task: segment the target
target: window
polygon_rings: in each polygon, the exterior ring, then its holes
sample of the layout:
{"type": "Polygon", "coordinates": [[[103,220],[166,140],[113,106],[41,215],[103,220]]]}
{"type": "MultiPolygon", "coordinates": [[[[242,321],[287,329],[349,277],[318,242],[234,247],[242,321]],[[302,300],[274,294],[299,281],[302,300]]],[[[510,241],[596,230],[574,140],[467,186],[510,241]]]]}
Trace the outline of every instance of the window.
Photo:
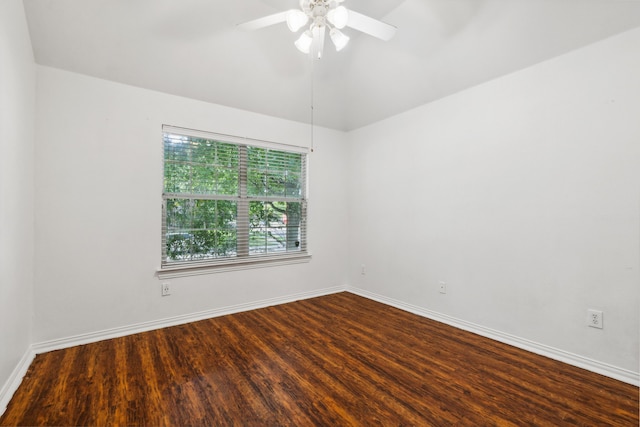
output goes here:
{"type": "Polygon", "coordinates": [[[171,127],[163,125],[164,163],[162,249],[162,270],[198,268],[202,266],[211,267],[227,267],[231,265],[258,265],[272,262],[308,258],[306,244],[306,153],[301,148],[257,141],[250,143],[245,139],[171,127]]]}

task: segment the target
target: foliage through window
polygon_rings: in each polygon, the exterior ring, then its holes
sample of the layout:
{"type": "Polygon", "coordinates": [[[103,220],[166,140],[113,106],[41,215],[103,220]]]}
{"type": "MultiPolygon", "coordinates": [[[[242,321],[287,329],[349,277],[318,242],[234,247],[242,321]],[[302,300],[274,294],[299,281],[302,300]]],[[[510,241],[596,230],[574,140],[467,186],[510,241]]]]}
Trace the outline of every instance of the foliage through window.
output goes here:
{"type": "Polygon", "coordinates": [[[245,260],[250,261],[263,257],[280,257],[294,253],[306,254],[306,154],[224,141],[216,139],[165,132],[163,133],[164,151],[163,230],[162,266],[197,263],[220,264],[245,260]]]}

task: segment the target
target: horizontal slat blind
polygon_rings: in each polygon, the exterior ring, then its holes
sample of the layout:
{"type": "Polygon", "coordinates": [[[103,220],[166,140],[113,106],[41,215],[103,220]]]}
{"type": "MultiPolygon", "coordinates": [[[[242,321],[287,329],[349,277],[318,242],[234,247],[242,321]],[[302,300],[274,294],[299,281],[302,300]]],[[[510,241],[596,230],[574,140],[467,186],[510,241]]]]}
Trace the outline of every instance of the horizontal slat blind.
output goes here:
{"type": "Polygon", "coordinates": [[[258,259],[262,261],[307,251],[306,234],[307,203],[306,198],[306,153],[288,150],[292,146],[283,146],[277,149],[274,142],[260,146],[238,143],[242,138],[214,139],[215,134],[199,131],[177,132],[180,128],[163,126],[164,159],[163,216],[162,231],[162,267],[194,264],[223,265],[258,259]]]}
{"type": "Polygon", "coordinates": [[[271,148],[277,150],[306,154],[310,151],[308,147],[269,141],[246,137],[217,133],[168,125],[163,125],[162,127],[163,133],[166,133],[180,135],[203,139],[224,141],[238,145],[252,146],[264,148],[271,148]]]}

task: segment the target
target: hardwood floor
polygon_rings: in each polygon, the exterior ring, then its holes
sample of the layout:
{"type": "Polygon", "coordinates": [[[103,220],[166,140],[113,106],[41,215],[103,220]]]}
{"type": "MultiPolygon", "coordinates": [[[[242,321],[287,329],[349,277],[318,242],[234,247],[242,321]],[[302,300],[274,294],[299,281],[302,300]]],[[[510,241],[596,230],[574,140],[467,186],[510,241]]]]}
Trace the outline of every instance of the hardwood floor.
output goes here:
{"type": "Polygon", "coordinates": [[[271,426],[292,425],[371,426],[378,425],[465,426],[577,425],[638,426],[639,388],[475,335],[348,293],[342,293],[241,313],[38,355],[0,421],[0,425],[144,425],[271,426]]]}

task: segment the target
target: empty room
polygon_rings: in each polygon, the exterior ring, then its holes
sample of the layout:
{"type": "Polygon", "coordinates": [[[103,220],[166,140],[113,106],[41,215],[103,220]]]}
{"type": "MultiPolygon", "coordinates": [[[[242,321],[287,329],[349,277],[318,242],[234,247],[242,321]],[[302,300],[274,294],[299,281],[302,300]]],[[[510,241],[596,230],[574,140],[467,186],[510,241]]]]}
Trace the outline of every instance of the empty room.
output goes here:
{"type": "Polygon", "coordinates": [[[640,373],[640,0],[1,0],[0,11],[0,426],[95,426],[259,426],[638,425],[640,373]]]}

